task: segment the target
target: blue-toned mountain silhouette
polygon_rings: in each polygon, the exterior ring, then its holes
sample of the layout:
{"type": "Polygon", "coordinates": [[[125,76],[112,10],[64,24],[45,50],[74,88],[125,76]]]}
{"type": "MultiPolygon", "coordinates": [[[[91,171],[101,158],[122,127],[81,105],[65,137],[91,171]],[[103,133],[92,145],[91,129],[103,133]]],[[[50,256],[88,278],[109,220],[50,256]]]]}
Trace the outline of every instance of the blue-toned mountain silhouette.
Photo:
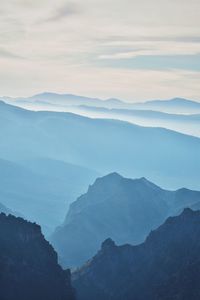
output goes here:
{"type": "Polygon", "coordinates": [[[129,300],[133,299],[142,300],[189,300],[187,299],[198,300],[200,297],[200,292],[199,288],[200,282],[200,244],[199,240],[200,230],[200,211],[195,212],[189,209],[185,209],[183,213],[177,217],[170,218],[159,228],[151,233],[143,244],[137,246],[125,245],[118,247],[111,239],[107,239],[102,245],[101,250],[85,265],[73,274],[73,283],[77,290],[77,300],[86,300],[90,299],[103,300],[129,300]]]}
{"type": "Polygon", "coordinates": [[[45,240],[38,225],[25,221],[21,218],[17,218],[11,215],[0,214],[0,295],[0,299],[5,300],[45,300],[43,299],[52,300],[58,299],[61,300],[75,300],[74,291],[71,285],[70,278],[70,272],[62,270],[57,261],[57,255],[50,244],[45,240]]]}
{"type": "Polygon", "coordinates": [[[185,135],[161,128],[152,128],[142,127],[127,123],[114,120],[108,120],[92,119],[83,117],[69,113],[45,112],[35,112],[26,110],[5,104],[1,101],[0,108],[0,124],[1,128],[0,135],[1,140],[0,149],[0,158],[15,161],[43,158],[55,159],[61,161],[91,169],[103,174],[115,171],[129,177],[140,177],[144,176],[155,182],[161,186],[172,189],[182,187],[182,186],[193,189],[199,189],[200,162],[199,158],[200,148],[200,139],[185,135]]]}
{"type": "Polygon", "coordinates": [[[123,177],[116,173],[113,173],[97,179],[93,185],[89,187],[87,193],[81,196],[71,205],[64,224],[58,228],[52,236],[51,240],[60,257],[60,261],[64,267],[79,266],[92,257],[100,247],[102,241],[109,237],[113,239],[118,244],[126,244],[124,243],[137,244],[143,242],[151,230],[156,228],[164,222],[168,216],[178,214],[186,207],[190,207],[196,209],[200,206],[200,192],[183,189],[175,191],[170,191],[162,189],[156,185],[144,178],[136,179],[128,179],[123,177]]]}

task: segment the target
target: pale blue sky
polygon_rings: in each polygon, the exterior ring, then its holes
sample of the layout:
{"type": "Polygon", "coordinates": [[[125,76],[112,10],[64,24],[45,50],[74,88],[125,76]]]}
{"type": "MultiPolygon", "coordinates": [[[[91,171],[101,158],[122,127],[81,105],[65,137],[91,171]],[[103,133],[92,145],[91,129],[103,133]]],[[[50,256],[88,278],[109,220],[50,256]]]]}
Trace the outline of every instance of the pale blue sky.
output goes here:
{"type": "Polygon", "coordinates": [[[136,0],[70,0],[1,0],[0,13],[0,95],[20,96],[29,95],[44,91],[49,91],[79,94],[104,98],[116,97],[132,101],[160,98],[185,97],[200,100],[200,20],[199,16],[200,6],[200,0],[136,0]]]}

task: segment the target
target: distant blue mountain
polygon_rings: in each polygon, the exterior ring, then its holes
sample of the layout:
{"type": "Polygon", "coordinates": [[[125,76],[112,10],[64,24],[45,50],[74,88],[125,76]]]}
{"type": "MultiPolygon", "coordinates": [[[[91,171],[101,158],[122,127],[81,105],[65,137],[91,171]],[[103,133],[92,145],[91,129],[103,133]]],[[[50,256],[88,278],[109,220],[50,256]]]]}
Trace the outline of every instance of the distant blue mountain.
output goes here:
{"type": "Polygon", "coordinates": [[[87,169],[94,170],[101,174],[105,174],[114,171],[118,172],[125,176],[132,177],[146,177],[163,187],[170,188],[178,188],[184,186],[193,189],[199,189],[200,163],[199,157],[200,149],[200,139],[160,128],[152,128],[142,127],[127,123],[115,120],[93,119],[88,118],[69,113],[47,112],[37,112],[29,111],[0,102],[0,137],[1,141],[0,148],[0,158],[15,161],[43,158],[48,158],[61,161],[75,165],[82,166],[87,169]]]}
{"type": "Polygon", "coordinates": [[[31,106],[39,108],[40,107],[50,107],[55,109],[61,107],[85,105],[90,106],[109,108],[128,109],[140,109],[162,111],[168,113],[184,113],[191,114],[200,113],[200,102],[195,101],[182,98],[175,98],[168,100],[155,100],[143,102],[138,102],[132,103],[121,100],[115,98],[111,98],[104,100],[98,98],[94,98],[74,95],[72,94],[60,94],[54,93],[47,92],[39,94],[30,97],[15,98],[7,97],[0,97],[5,101],[11,104],[15,103],[27,107],[31,106]]]}
{"type": "Polygon", "coordinates": [[[136,116],[144,118],[149,118],[154,120],[158,119],[169,120],[179,121],[186,122],[196,121],[200,121],[200,114],[173,114],[157,111],[150,110],[122,109],[115,109],[117,108],[110,109],[102,107],[95,107],[83,105],[82,106],[78,106],[79,108],[87,111],[96,112],[119,114],[123,115],[136,116]]]}
{"type": "Polygon", "coordinates": [[[103,100],[96,98],[92,98],[67,94],[46,93],[42,93],[28,98],[13,98],[5,97],[3,98],[6,102],[23,108],[42,111],[41,110],[64,112],[69,112],[93,118],[105,118],[116,119],[130,122],[141,126],[156,127],[163,127],[168,129],[195,136],[200,137],[200,102],[180,98],[176,98],[169,100],[157,100],[135,103],[130,103],[114,98],[103,100]]]}
{"type": "Polygon", "coordinates": [[[158,111],[154,110],[138,109],[115,109],[117,108],[109,109],[107,108],[82,105],[75,108],[74,107],[74,111],[82,115],[89,116],[97,118],[105,118],[116,119],[130,122],[136,124],[145,126],[158,127],[162,127],[173,130],[183,133],[200,137],[200,114],[171,114],[158,111]]]}
{"type": "Polygon", "coordinates": [[[84,263],[96,253],[104,239],[110,237],[119,245],[127,243],[136,244],[143,242],[152,229],[154,229],[163,223],[168,216],[178,214],[186,207],[200,207],[200,192],[183,189],[175,191],[170,191],[162,189],[156,185],[144,178],[136,179],[128,179],[123,177],[116,173],[113,173],[97,179],[93,185],[89,187],[87,193],[81,196],[71,205],[64,224],[58,228],[51,237],[51,241],[60,256],[60,261],[64,267],[79,266],[84,263]]]}
{"type": "Polygon", "coordinates": [[[145,102],[146,104],[151,105],[155,105],[155,106],[159,104],[165,106],[165,105],[173,107],[180,106],[188,108],[192,107],[197,108],[199,108],[200,103],[196,101],[186,99],[182,98],[174,98],[170,100],[154,100],[145,102]]]}
{"type": "Polygon", "coordinates": [[[18,98],[2,97],[2,101],[3,100],[11,104],[27,104],[50,105],[60,106],[81,105],[90,105],[99,107],[103,106],[107,107],[118,106],[123,104],[123,101],[116,99],[112,99],[102,100],[97,98],[93,98],[68,94],[59,94],[46,92],[44,93],[38,94],[31,97],[23,98],[18,98]]]}
{"type": "Polygon", "coordinates": [[[182,98],[173,98],[175,99],[167,100],[160,100],[148,101],[141,104],[139,103],[138,103],[134,106],[137,107],[140,109],[148,109],[161,111],[171,113],[184,113],[189,114],[196,113],[200,113],[200,102],[195,101],[182,98]]]}

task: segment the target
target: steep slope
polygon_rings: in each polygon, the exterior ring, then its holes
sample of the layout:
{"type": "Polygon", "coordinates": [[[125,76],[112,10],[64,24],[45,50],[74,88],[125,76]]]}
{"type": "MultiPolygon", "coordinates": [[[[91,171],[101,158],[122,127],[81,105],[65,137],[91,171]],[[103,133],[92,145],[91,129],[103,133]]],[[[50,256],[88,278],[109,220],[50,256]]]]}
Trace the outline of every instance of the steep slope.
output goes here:
{"type": "Polygon", "coordinates": [[[121,244],[128,243],[135,244],[142,243],[151,230],[162,224],[165,219],[172,214],[178,214],[184,207],[197,205],[200,201],[200,192],[195,192],[184,189],[173,192],[162,189],[150,182],[144,178],[134,180],[125,178],[116,173],[112,173],[104,177],[97,179],[93,185],[89,187],[87,193],[78,198],[76,202],[71,205],[64,224],[58,228],[52,236],[51,240],[61,259],[61,263],[65,266],[79,266],[92,257],[99,248],[102,241],[109,237],[115,240],[117,244],[121,244]]]}
{"type": "Polygon", "coordinates": [[[28,222],[10,215],[0,214],[0,267],[0,299],[5,300],[14,300],[18,299],[23,300],[44,300],[42,299],[51,300],[59,299],[62,300],[74,300],[74,293],[71,284],[69,271],[63,271],[57,262],[57,256],[55,252],[48,242],[44,239],[39,226],[28,222]]]}
{"type": "Polygon", "coordinates": [[[70,203],[76,199],[81,193],[85,192],[89,183],[96,178],[97,173],[86,169],[59,161],[48,159],[38,159],[23,161],[17,163],[6,160],[0,159],[0,197],[2,204],[10,208],[14,211],[18,211],[27,219],[39,223],[42,227],[43,232],[49,234],[65,219],[65,213],[68,208],[70,203]]]}
{"type": "Polygon", "coordinates": [[[96,170],[101,174],[116,171],[121,173],[125,176],[134,177],[140,177],[144,176],[166,188],[178,188],[184,186],[188,188],[195,189],[199,189],[200,162],[199,158],[200,148],[200,139],[159,128],[149,128],[137,126],[124,122],[112,120],[107,120],[91,119],[68,113],[44,112],[33,112],[0,103],[0,137],[1,141],[0,148],[0,157],[9,160],[20,160],[33,159],[41,157],[54,159],[96,170]]]}
{"type": "Polygon", "coordinates": [[[189,300],[187,299],[198,300],[200,297],[200,292],[199,288],[200,280],[200,244],[199,240],[200,230],[200,211],[194,212],[189,209],[185,209],[183,213],[177,217],[170,218],[159,228],[151,233],[145,242],[138,246],[134,246],[126,245],[118,247],[113,241],[109,239],[104,242],[101,249],[93,259],[73,274],[73,283],[77,290],[77,300],[83,300],[93,299],[100,300],[129,300],[133,299],[138,300],[189,300]]]}

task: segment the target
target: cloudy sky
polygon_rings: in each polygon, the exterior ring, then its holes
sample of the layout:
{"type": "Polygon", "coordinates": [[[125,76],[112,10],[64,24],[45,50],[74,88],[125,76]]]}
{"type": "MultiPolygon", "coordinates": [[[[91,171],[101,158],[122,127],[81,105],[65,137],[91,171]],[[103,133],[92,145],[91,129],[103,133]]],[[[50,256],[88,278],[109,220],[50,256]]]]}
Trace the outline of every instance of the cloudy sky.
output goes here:
{"type": "Polygon", "coordinates": [[[64,93],[71,93],[106,98],[115,97],[133,101],[148,99],[163,99],[175,97],[185,97],[200,100],[200,0],[83,0],[1,0],[0,7],[0,94],[10,96],[26,96],[45,91],[50,91],[64,93]]]}

